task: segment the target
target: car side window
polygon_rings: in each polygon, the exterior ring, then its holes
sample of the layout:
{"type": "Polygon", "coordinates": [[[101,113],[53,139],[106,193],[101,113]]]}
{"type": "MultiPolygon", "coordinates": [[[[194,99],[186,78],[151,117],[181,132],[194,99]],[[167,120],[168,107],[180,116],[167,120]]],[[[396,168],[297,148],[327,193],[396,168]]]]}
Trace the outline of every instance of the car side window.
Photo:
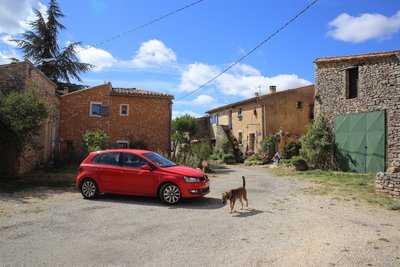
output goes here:
{"type": "Polygon", "coordinates": [[[126,167],[135,168],[139,168],[148,163],[145,160],[138,156],[133,154],[127,153],[122,153],[122,165],[126,167]]]}
{"type": "Polygon", "coordinates": [[[120,153],[116,152],[112,152],[108,153],[103,153],[96,156],[93,160],[93,162],[98,164],[115,165],[120,165],[120,153]]]}

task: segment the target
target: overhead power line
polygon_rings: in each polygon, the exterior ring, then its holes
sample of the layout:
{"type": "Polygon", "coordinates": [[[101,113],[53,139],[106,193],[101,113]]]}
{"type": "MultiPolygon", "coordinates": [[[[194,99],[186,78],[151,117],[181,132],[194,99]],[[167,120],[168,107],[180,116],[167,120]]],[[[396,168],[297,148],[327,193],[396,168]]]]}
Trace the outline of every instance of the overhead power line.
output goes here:
{"type": "Polygon", "coordinates": [[[193,2],[192,2],[180,8],[171,11],[153,19],[147,22],[128,30],[119,33],[107,39],[98,42],[93,46],[97,47],[101,46],[116,39],[120,38],[125,35],[136,31],[151,25],[164,19],[182,11],[198,4],[204,1],[205,0],[198,0],[193,2]]]}
{"type": "Polygon", "coordinates": [[[192,95],[199,91],[217,79],[232,68],[233,67],[238,64],[249,56],[265,44],[271,39],[278,34],[292,23],[306,12],[320,0],[314,0],[311,2],[301,10],[294,16],[289,20],[268,36],[260,42],[252,49],[236,60],[224,69],[219,73],[204,83],[199,86],[198,88],[187,94],[177,99],[178,100],[184,99],[191,95],[192,95]]]}

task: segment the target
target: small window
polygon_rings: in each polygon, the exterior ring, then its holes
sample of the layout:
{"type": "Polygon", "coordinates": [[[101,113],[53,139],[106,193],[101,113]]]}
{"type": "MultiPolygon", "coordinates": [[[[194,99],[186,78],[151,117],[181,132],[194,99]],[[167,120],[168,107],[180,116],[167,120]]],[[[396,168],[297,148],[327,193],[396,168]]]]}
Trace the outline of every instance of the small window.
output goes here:
{"type": "Polygon", "coordinates": [[[120,116],[128,116],[129,114],[129,105],[127,104],[121,104],[120,107],[120,116]]]}
{"type": "Polygon", "coordinates": [[[135,168],[139,168],[147,163],[145,160],[138,156],[133,154],[127,153],[122,153],[122,165],[128,167],[135,168]]]}
{"type": "Polygon", "coordinates": [[[102,115],[102,103],[100,102],[90,102],[90,110],[89,115],[93,117],[101,117],[102,115]]]}
{"type": "Polygon", "coordinates": [[[120,165],[120,153],[116,152],[112,152],[108,153],[103,153],[96,156],[93,160],[93,162],[98,164],[115,165],[120,165]]]}
{"type": "Polygon", "coordinates": [[[303,107],[303,102],[301,101],[297,101],[296,106],[297,109],[302,109],[303,107]]]}
{"type": "Polygon", "coordinates": [[[310,120],[314,120],[314,106],[315,105],[311,104],[309,106],[309,118],[310,120]]]}
{"type": "Polygon", "coordinates": [[[243,134],[244,133],[240,132],[238,134],[238,142],[240,145],[243,144],[243,134]]]}
{"type": "Polygon", "coordinates": [[[242,108],[239,108],[238,112],[238,116],[239,120],[241,120],[243,116],[242,113],[242,108]]]}
{"type": "Polygon", "coordinates": [[[129,141],[123,140],[119,140],[115,143],[117,143],[118,148],[124,148],[122,149],[126,148],[129,148],[129,141]]]}
{"type": "Polygon", "coordinates": [[[254,109],[253,112],[254,116],[257,117],[257,109],[254,109]]]}
{"type": "Polygon", "coordinates": [[[346,98],[348,99],[357,98],[358,94],[358,79],[359,75],[358,71],[358,67],[354,67],[346,70],[346,98]]]}

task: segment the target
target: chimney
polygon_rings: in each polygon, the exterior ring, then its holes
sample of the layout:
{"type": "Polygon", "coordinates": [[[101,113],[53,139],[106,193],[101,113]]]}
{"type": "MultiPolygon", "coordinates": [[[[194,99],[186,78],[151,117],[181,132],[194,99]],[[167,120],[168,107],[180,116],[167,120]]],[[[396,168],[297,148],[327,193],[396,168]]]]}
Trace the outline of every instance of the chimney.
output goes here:
{"type": "Polygon", "coordinates": [[[275,93],[276,93],[277,86],[275,85],[270,85],[269,88],[269,92],[270,94],[275,93]]]}
{"type": "Polygon", "coordinates": [[[259,97],[259,92],[255,92],[255,97],[259,97]]]}

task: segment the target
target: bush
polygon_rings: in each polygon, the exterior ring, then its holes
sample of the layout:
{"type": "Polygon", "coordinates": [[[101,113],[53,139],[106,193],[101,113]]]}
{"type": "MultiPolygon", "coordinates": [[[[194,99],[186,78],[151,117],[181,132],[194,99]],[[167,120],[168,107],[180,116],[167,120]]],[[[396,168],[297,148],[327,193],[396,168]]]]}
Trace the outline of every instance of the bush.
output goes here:
{"type": "Polygon", "coordinates": [[[236,162],[235,158],[233,154],[224,154],[223,157],[223,159],[222,159],[225,164],[232,164],[236,163],[236,162]]]}
{"type": "Polygon", "coordinates": [[[42,122],[48,116],[48,112],[46,108],[45,102],[41,99],[32,90],[23,92],[14,91],[4,95],[0,99],[0,143],[9,144],[14,144],[18,154],[28,145],[34,148],[37,144],[36,139],[42,122]]]}
{"type": "Polygon", "coordinates": [[[193,153],[199,161],[199,163],[200,165],[203,160],[207,160],[210,156],[212,152],[211,146],[207,143],[200,143],[202,142],[194,144],[193,144],[191,149],[193,153]]]}
{"type": "Polygon", "coordinates": [[[301,145],[300,154],[306,161],[309,164],[315,168],[324,169],[329,169],[334,167],[333,161],[334,149],[334,140],[332,132],[328,124],[323,116],[319,115],[314,122],[309,128],[307,132],[300,140],[301,145]]]}
{"type": "Polygon", "coordinates": [[[309,169],[307,162],[301,157],[299,156],[295,156],[290,159],[284,159],[280,161],[280,165],[281,164],[287,167],[292,167],[296,169],[296,171],[304,171],[309,169]]]}
{"type": "Polygon", "coordinates": [[[283,150],[282,157],[284,159],[290,159],[295,156],[299,156],[300,154],[301,144],[297,141],[292,141],[285,145],[283,150]]]}
{"type": "Polygon", "coordinates": [[[263,158],[258,154],[254,154],[254,155],[248,157],[244,162],[245,165],[248,166],[260,165],[264,164],[263,158]]]}
{"type": "Polygon", "coordinates": [[[97,130],[93,131],[87,131],[83,136],[83,144],[85,152],[88,153],[95,151],[101,150],[105,148],[108,140],[108,136],[107,135],[104,131],[100,130],[97,130]]]}
{"type": "Polygon", "coordinates": [[[270,159],[275,155],[276,151],[276,145],[277,141],[275,136],[272,135],[270,136],[265,137],[261,144],[261,149],[264,154],[270,159]]]}
{"type": "Polygon", "coordinates": [[[291,164],[295,167],[296,171],[304,171],[308,170],[308,166],[306,161],[302,158],[297,156],[298,157],[293,157],[291,160],[291,164]]]}

